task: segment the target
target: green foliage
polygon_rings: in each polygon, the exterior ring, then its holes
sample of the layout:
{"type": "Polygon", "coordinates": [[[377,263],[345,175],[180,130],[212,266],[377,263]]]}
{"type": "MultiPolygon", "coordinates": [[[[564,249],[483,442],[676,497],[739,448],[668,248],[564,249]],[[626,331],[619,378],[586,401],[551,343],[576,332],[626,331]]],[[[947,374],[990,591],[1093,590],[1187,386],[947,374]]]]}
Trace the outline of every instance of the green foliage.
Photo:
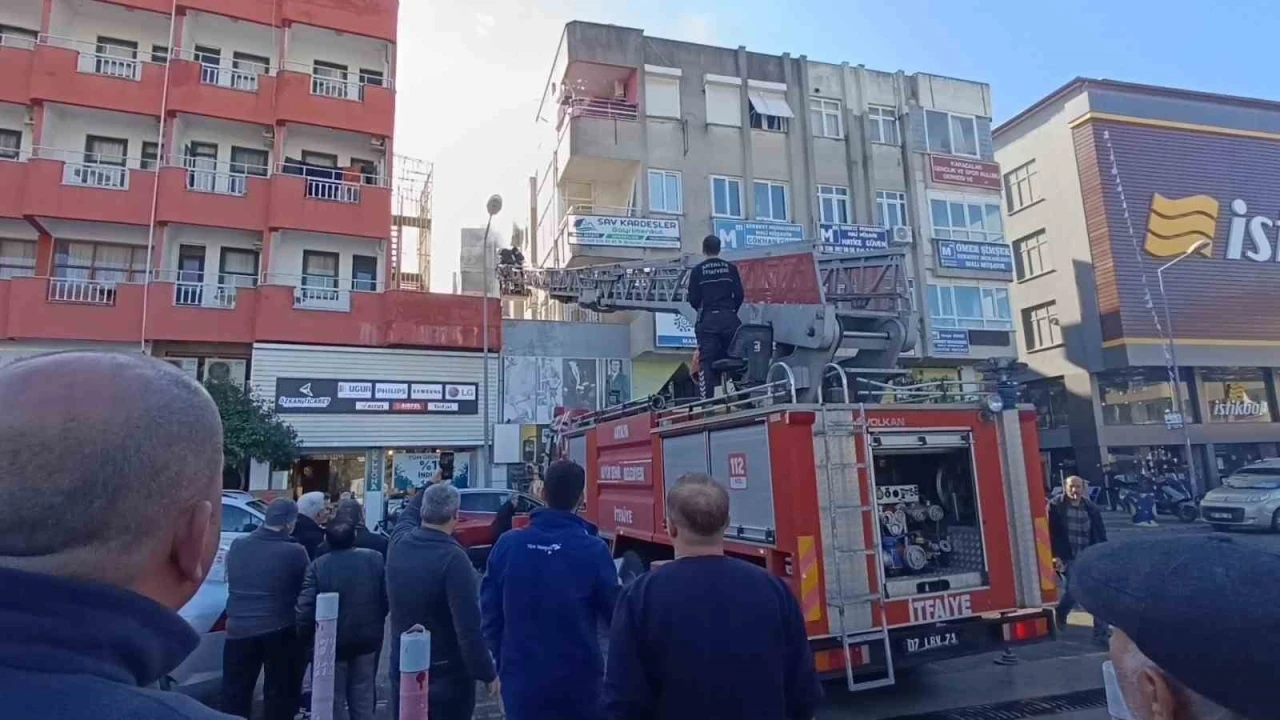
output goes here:
{"type": "Polygon", "coordinates": [[[206,381],[205,386],[218,407],[224,430],[224,462],[231,467],[241,467],[246,460],[283,464],[291,462],[298,456],[297,435],[295,430],[279,418],[270,404],[253,396],[232,381],[206,381]]]}

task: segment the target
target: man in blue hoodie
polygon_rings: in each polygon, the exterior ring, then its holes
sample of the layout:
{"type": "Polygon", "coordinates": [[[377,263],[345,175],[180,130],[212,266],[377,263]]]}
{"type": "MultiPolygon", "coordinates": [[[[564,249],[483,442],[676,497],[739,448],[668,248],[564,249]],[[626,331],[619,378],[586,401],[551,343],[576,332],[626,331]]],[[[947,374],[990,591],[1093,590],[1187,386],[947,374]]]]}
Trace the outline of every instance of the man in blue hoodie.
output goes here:
{"type": "Polygon", "coordinates": [[[585,487],[585,470],[570,460],[552,462],[544,479],[543,494],[548,507],[533,511],[529,527],[502,534],[492,551],[481,587],[484,637],[497,662],[507,720],[598,720],[603,717],[602,688],[604,665],[599,639],[599,623],[609,624],[618,592],[616,570],[607,545],[598,537],[596,528],[575,514],[585,487]]]}
{"type": "Polygon", "coordinates": [[[222,426],[215,403],[195,381],[164,361],[122,353],[68,352],[22,360],[0,369],[0,714],[7,720],[232,720],[187,697],[150,688],[197,647],[198,635],[176,612],[194,595],[210,569],[218,546],[221,515],[222,426]]]}

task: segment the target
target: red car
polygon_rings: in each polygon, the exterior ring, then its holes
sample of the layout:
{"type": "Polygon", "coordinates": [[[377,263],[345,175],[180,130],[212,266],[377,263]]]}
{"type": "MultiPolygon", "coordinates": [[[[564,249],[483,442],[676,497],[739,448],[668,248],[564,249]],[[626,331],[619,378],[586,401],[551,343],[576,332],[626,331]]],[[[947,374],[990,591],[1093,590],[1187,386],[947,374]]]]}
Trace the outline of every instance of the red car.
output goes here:
{"type": "Polygon", "coordinates": [[[467,488],[459,490],[461,502],[459,514],[459,521],[453,536],[464,546],[476,567],[483,570],[491,547],[496,539],[497,530],[495,523],[500,506],[513,499],[515,514],[512,519],[512,528],[524,527],[529,521],[529,513],[538,508],[544,507],[544,503],[530,495],[513,490],[490,488],[467,488]]]}

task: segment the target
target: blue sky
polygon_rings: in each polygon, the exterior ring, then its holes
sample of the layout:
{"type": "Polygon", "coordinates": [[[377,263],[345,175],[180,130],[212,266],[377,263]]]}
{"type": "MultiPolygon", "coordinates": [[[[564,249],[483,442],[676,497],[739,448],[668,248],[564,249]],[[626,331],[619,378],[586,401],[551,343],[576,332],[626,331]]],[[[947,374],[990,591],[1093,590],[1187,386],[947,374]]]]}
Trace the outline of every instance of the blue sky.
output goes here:
{"type": "Polygon", "coordinates": [[[573,18],[642,28],[650,35],[778,54],[788,52],[818,61],[860,63],[876,69],[927,72],[987,82],[992,86],[996,122],[1002,121],[1078,75],[1280,100],[1275,6],[1263,0],[1237,0],[1228,11],[1204,0],[1037,2],[953,2],[832,0],[646,0],[401,0],[396,151],[436,162],[433,286],[446,291],[457,264],[459,228],[484,224],[484,200],[495,191],[507,198],[507,207],[494,224],[503,231],[528,222],[527,177],[543,171],[551,156],[545,127],[532,122],[564,23],[573,18]]]}

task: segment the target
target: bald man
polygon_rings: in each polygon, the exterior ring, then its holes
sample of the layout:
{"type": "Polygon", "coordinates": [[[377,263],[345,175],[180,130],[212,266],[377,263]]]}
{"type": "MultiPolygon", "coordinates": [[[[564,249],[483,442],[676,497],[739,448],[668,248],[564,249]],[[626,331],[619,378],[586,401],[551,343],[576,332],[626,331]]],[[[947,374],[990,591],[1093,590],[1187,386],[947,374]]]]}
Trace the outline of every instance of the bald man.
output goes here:
{"type": "Polygon", "coordinates": [[[148,688],[175,667],[198,645],[198,635],[176,613],[200,587],[217,551],[221,516],[222,427],[216,406],[201,386],[171,365],[150,358],[120,354],[69,352],[24,359],[0,369],[0,694],[5,720],[68,719],[228,718],[185,697],[148,688]]]}

